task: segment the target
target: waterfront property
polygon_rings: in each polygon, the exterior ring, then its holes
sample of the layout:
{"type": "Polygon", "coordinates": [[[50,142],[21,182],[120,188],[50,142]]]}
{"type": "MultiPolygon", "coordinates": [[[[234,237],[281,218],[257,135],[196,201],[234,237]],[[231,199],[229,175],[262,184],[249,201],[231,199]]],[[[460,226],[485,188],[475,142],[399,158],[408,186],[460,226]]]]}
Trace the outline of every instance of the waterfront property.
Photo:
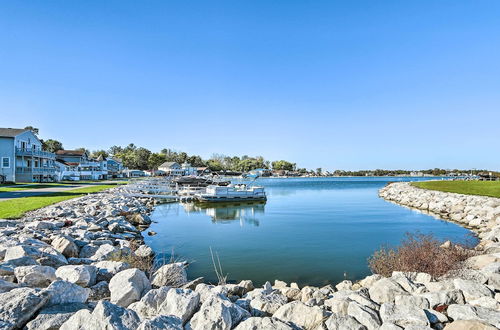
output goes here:
{"type": "Polygon", "coordinates": [[[500,198],[500,181],[468,181],[458,180],[454,181],[446,180],[444,181],[437,181],[415,182],[413,184],[414,186],[425,189],[436,190],[445,192],[449,192],[468,195],[477,195],[493,197],[500,198]]]}
{"type": "Polygon", "coordinates": [[[55,154],[42,150],[42,143],[32,131],[26,129],[4,128],[0,128],[0,174],[5,182],[47,182],[56,180],[55,165],[55,154]]]}
{"type": "Polygon", "coordinates": [[[159,166],[158,170],[162,171],[168,176],[180,176],[184,175],[184,171],[181,166],[181,165],[176,162],[165,162],[159,166]]]}
{"type": "Polygon", "coordinates": [[[107,179],[108,175],[107,160],[100,156],[96,159],[90,158],[86,150],[60,150],[56,152],[56,159],[58,171],[58,180],[68,180],[72,181],[87,180],[96,180],[107,179]]]}

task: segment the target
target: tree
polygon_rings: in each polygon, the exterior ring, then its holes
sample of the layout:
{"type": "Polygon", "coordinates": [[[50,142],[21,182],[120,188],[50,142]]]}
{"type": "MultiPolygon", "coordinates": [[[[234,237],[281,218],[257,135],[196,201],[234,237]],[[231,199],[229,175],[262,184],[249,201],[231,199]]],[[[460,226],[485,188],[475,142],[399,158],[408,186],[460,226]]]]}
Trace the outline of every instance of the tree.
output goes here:
{"type": "Polygon", "coordinates": [[[322,174],[322,168],[317,168],[316,170],[316,174],[319,176],[323,175],[322,174]]]}
{"type": "Polygon", "coordinates": [[[42,149],[46,150],[53,153],[57,152],[59,150],[63,150],[63,146],[62,143],[56,140],[51,139],[47,139],[49,140],[43,141],[42,145],[42,149]]]}
{"type": "Polygon", "coordinates": [[[104,157],[102,158],[106,158],[110,155],[104,150],[97,150],[93,152],[92,153],[91,157],[94,158],[98,158],[100,156],[104,157]]]}
{"type": "Polygon", "coordinates": [[[115,146],[117,145],[110,147],[108,151],[108,154],[112,155],[116,155],[122,152],[123,152],[123,148],[119,146],[115,146]]]}
{"type": "Polygon", "coordinates": [[[214,159],[209,159],[207,162],[207,166],[213,171],[222,171],[224,168],[220,160],[214,159]]]}
{"type": "Polygon", "coordinates": [[[148,159],[148,165],[150,169],[154,170],[158,169],[158,167],[166,161],[166,157],[165,154],[161,153],[151,153],[148,159]]]}
{"type": "Polygon", "coordinates": [[[24,129],[32,131],[35,135],[38,135],[39,133],[39,129],[32,126],[26,126],[24,129]]]}
{"type": "Polygon", "coordinates": [[[284,160],[278,160],[280,161],[276,161],[272,162],[272,166],[273,170],[284,170],[293,171],[295,167],[295,164],[284,160]]]}

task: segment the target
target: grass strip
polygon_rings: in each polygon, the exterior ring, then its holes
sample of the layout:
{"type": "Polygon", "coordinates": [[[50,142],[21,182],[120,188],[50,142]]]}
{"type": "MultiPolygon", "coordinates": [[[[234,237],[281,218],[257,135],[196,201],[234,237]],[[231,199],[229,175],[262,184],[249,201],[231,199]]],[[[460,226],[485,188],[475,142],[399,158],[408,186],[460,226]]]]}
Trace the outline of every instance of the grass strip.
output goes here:
{"type": "Polygon", "coordinates": [[[49,193],[40,196],[24,197],[4,201],[0,201],[0,218],[7,219],[13,219],[20,218],[27,212],[63,201],[83,196],[87,194],[96,193],[108,189],[116,187],[118,184],[109,184],[105,185],[98,185],[61,192],[49,193]]]}
{"type": "Polygon", "coordinates": [[[500,198],[500,181],[426,181],[422,182],[413,182],[412,185],[419,188],[448,192],[461,194],[472,195],[486,196],[500,198]]]}

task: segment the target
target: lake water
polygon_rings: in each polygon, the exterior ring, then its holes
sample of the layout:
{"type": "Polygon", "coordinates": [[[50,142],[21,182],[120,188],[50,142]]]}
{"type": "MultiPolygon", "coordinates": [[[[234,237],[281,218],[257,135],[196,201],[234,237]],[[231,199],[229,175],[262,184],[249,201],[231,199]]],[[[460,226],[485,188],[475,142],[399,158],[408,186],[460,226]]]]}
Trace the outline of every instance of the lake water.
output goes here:
{"type": "MultiPolygon", "coordinates": [[[[381,246],[398,244],[407,232],[433,233],[437,238],[463,242],[471,236],[469,231],[455,224],[443,221],[417,211],[395,205],[378,197],[377,191],[390,181],[404,181],[410,178],[364,178],[315,178],[259,179],[256,183],[265,186],[268,197],[267,203],[247,203],[205,206],[175,203],[159,205],[152,214],[153,223],[149,229],[158,232],[155,236],[144,235],[146,242],[157,252],[169,258],[172,250],[176,257],[193,262],[188,269],[188,276],[192,279],[202,275],[208,281],[217,282],[210,254],[210,247],[219,254],[224,273],[228,273],[228,280],[237,281],[250,278],[257,285],[277,279],[301,284],[320,285],[340,281],[345,278],[355,280],[370,274],[366,259],[381,246]]],[[[414,178],[410,180],[422,180],[422,178],[414,178]]]]}

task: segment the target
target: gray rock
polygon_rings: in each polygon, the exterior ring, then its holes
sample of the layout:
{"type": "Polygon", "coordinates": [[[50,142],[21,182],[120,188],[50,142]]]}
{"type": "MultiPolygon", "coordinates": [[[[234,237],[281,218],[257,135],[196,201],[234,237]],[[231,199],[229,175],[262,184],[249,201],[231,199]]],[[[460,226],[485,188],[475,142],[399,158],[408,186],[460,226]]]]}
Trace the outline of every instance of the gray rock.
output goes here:
{"type": "Polygon", "coordinates": [[[141,299],[140,301],[130,304],[128,308],[136,311],[138,315],[142,318],[151,318],[159,314],[166,314],[161,311],[163,307],[166,303],[166,299],[168,291],[172,288],[168,287],[161,287],[161,288],[149,290],[141,299]]]}
{"type": "Polygon", "coordinates": [[[14,268],[14,273],[19,284],[20,283],[32,287],[45,287],[49,285],[53,281],[56,279],[55,269],[51,267],[45,266],[40,266],[35,265],[31,266],[23,266],[14,268]]]}
{"type": "Polygon", "coordinates": [[[63,236],[58,236],[52,241],[51,245],[59,252],[63,255],[68,258],[73,257],[78,257],[79,253],[79,249],[72,238],[71,237],[63,236]]]}
{"type": "Polygon", "coordinates": [[[180,287],[186,283],[187,283],[187,276],[184,265],[183,263],[171,263],[173,264],[168,264],[161,267],[153,274],[152,281],[152,285],[156,287],[169,286],[176,287],[180,287]]]}
{"type": "Polygon", "coordinates": [[[333,314],[325,321],[325,325],[328,330],[366,330],[367,328],[356,320],[353,316],[341,316],[333,314]]]}
{"type": "Polygon", "coordinates": [[[154,256],[154,251],[149,246],[145,245],[140,245],[134,252],[134,254],[139,257],[148,258],[150,258],[154,256]]]}
{"type": "Polygon", "coordinates": [[[155,330],[159,329],[172,330],[183,330],[182,321],[177,317],[169,315],[169,316],[165,315],[161,315],[149,320],[144,320],[139,326],[137,330],[155,330]]]}
{"type": "Polygon", "coordinates": [[[46,290],[46,291],[50,293],[50,299],[49,304],[54,305],[72,303],[85,303],[88,298],[90,293],[90,289],[81,287],[82,286],[65,281],[59,280],[52,283],[46,290]]]}
{"type": "Polygon", "coordinates": [[[147,225],[151,224],[151,218],[150,220],[149,216],[140,214],[141,213],[137,213],[130,216],[127,219],[131,224],[136,225],[147,225]]]}
{"type": "Polygon", "coordinates": [[[373,283],[369,290],[369,294],[371,299],[379,304],[390,302],[388,303],[393,303],[396,295],[403,295],[408,294],[398,283],[391,279],[387,278],[383,278],[373,283]]]}
{"type": "Polygon", "coordinates": [[[276,312],[281,306],[285,305],[288,301],[287,297],[281,294],[276,293],[266,294],[260,295],[251,300],[250,301],[251,314],[254,316],[270,316],[276,312]]]}
{"type": "Polygon", "coordinates": [[[297,326],[301,327],[305,329],[314,329],[322,324],[328,315],[326,311],[317,306],[312,307],[298,301],[294,301],[289,303],[282,306],[274,313],[274,317],[281,320],[285,322],[290,322],[297,326]]]}
{"type": "Polygon", "coordinates": [[[138,269],[135,268],[122,271],[113,276],[109,284],[109,289],[111,293],[111,302],[123,307],[126,307],[132,303],[141,299],[144,294],[151,289],[151,285],[148,279],[144,273],[138,269]]]}
{"type": "Polygon", "coordinates": [[[102,281],[90,287],[90,289],[89,300],[96,301],[109,298],[111,294],[109,289],[109,285],[107,281],[102,281]]]}
{"type": "Polygon", "coordinates": [[[55,274],[59,278],[66,281],[77,284],[84,287],[91,286],[95,284],[96,280],[96,273],[97,271],[95,266],[87,265],[66,265],[58,268],[55,274]]]}
{"type": "Polygon", "coordinates": [[[73,315],[61,326],[60,330],[72,330],[76,329],[83,330],[112,329],[127,330],[136,330],[139,326],[141,322],[140,318],[134,311],[126,309],[106,301],[99,301],[92,313],[87,310],[80,310],[73,315]]]}
{"type": "Polygon", "coordinates": [[[237,325],[235,330],[293,330],[293,328],[286,323],[280,320],[274,318],[268,317],[250,317],[237,325]]]}
{"type": "Polygon", "coordinates": [[[465,298],[466,302],[483,297],[484,296],[493,297],[493,292],[484,285],[468,280],[458,279],[454,279],[453,282],[456,288],[462,291],[465,298]]]}
{"type": "Polygon", "coordinates": [[[460,320],[456,321],[453,321],[453,322],[446,325],[445,329],[448,330],[493,330],[498,329],[485,322],[474,320],[460,320]]]}
{"type": "Polygon", "coordinates": [[[18,288],[18,285],[11,282],[0,279],[0,293],[4,293],[12,290],[13,289],[18,288]]]}
{"type": "Polygon", "coordinates": [[[106,260],[111,258],[114,256],[122,254],[120,249],[109,244],[104,244],[100,246],[99,247],[96,251],[90,258],[101,261],[102,260],[106,260]]]}
{"type": "Polygon", "coordinates": [[[249,313],[240,307],[221,297],[213,295],[208,298],[201,306],[199,311],[192,316],[191,320],[186,325],[185,329],[199,330],[214,329],[228,330],[233,328],[243,320],[251,316],[249,313]]]}
{"type": "Polygon", "coordinates": [[[162,314],[171,315],[178,317],[182,320],[182,323],[184,323],[191,318],[198,308],[200,300],[200,296],[197,292],[187,289],[183,289],[177,288],[168,290],[166,297],[165,306],[161,307],[162,314]]]}
{"type": "Polygon", "coordinates": [[[357,302],[351,301],[348,306],[347,312],[349,316],[354,317],[357,321],[363,325],[369,330],[378,329],[382,323],[378,314],[377,311],[374,310],[365,306],[361,305],[357,302]]]}
{"type": "Polygon", "coordinates": [[[380,317],[384,323],[392,323],[405,328],[411,326],[415,325],[420,326],[426,326],[430,325],[427,315],[423,309],[410,305],[397,305],[390,303],[383,303],[380,308],[380,317]]]}
{"type": "Polygon", "coordinates": [[[64,322],[65,322],[75,313],[79,310],[84,309],[88,309],[87,305],[80,303],[74,303],[72,304],[56,305],[46,308],[41,309],[39,313],[35,319],[26,324],[26,330],[55,330],[60,328],[64,322]]]}
{"type": "Polygon", "coordinates": [[[49,298],[49,294],[38,289],[28,288],[17,288],[8,292],[0,294],[0,328],[5,329],[16,329],[21,328],[31,319],[34,314],[48,302],[49,298]]]}
{"type": "Polygon", "coordinates": [[[97,269],[97,281],[107,281],[109,282],[113,276],[122,271],[126,269],[130,268],[130,265],[124,262],[114,261],[101,261],[94,264],[94,265],[97,269]]]}

